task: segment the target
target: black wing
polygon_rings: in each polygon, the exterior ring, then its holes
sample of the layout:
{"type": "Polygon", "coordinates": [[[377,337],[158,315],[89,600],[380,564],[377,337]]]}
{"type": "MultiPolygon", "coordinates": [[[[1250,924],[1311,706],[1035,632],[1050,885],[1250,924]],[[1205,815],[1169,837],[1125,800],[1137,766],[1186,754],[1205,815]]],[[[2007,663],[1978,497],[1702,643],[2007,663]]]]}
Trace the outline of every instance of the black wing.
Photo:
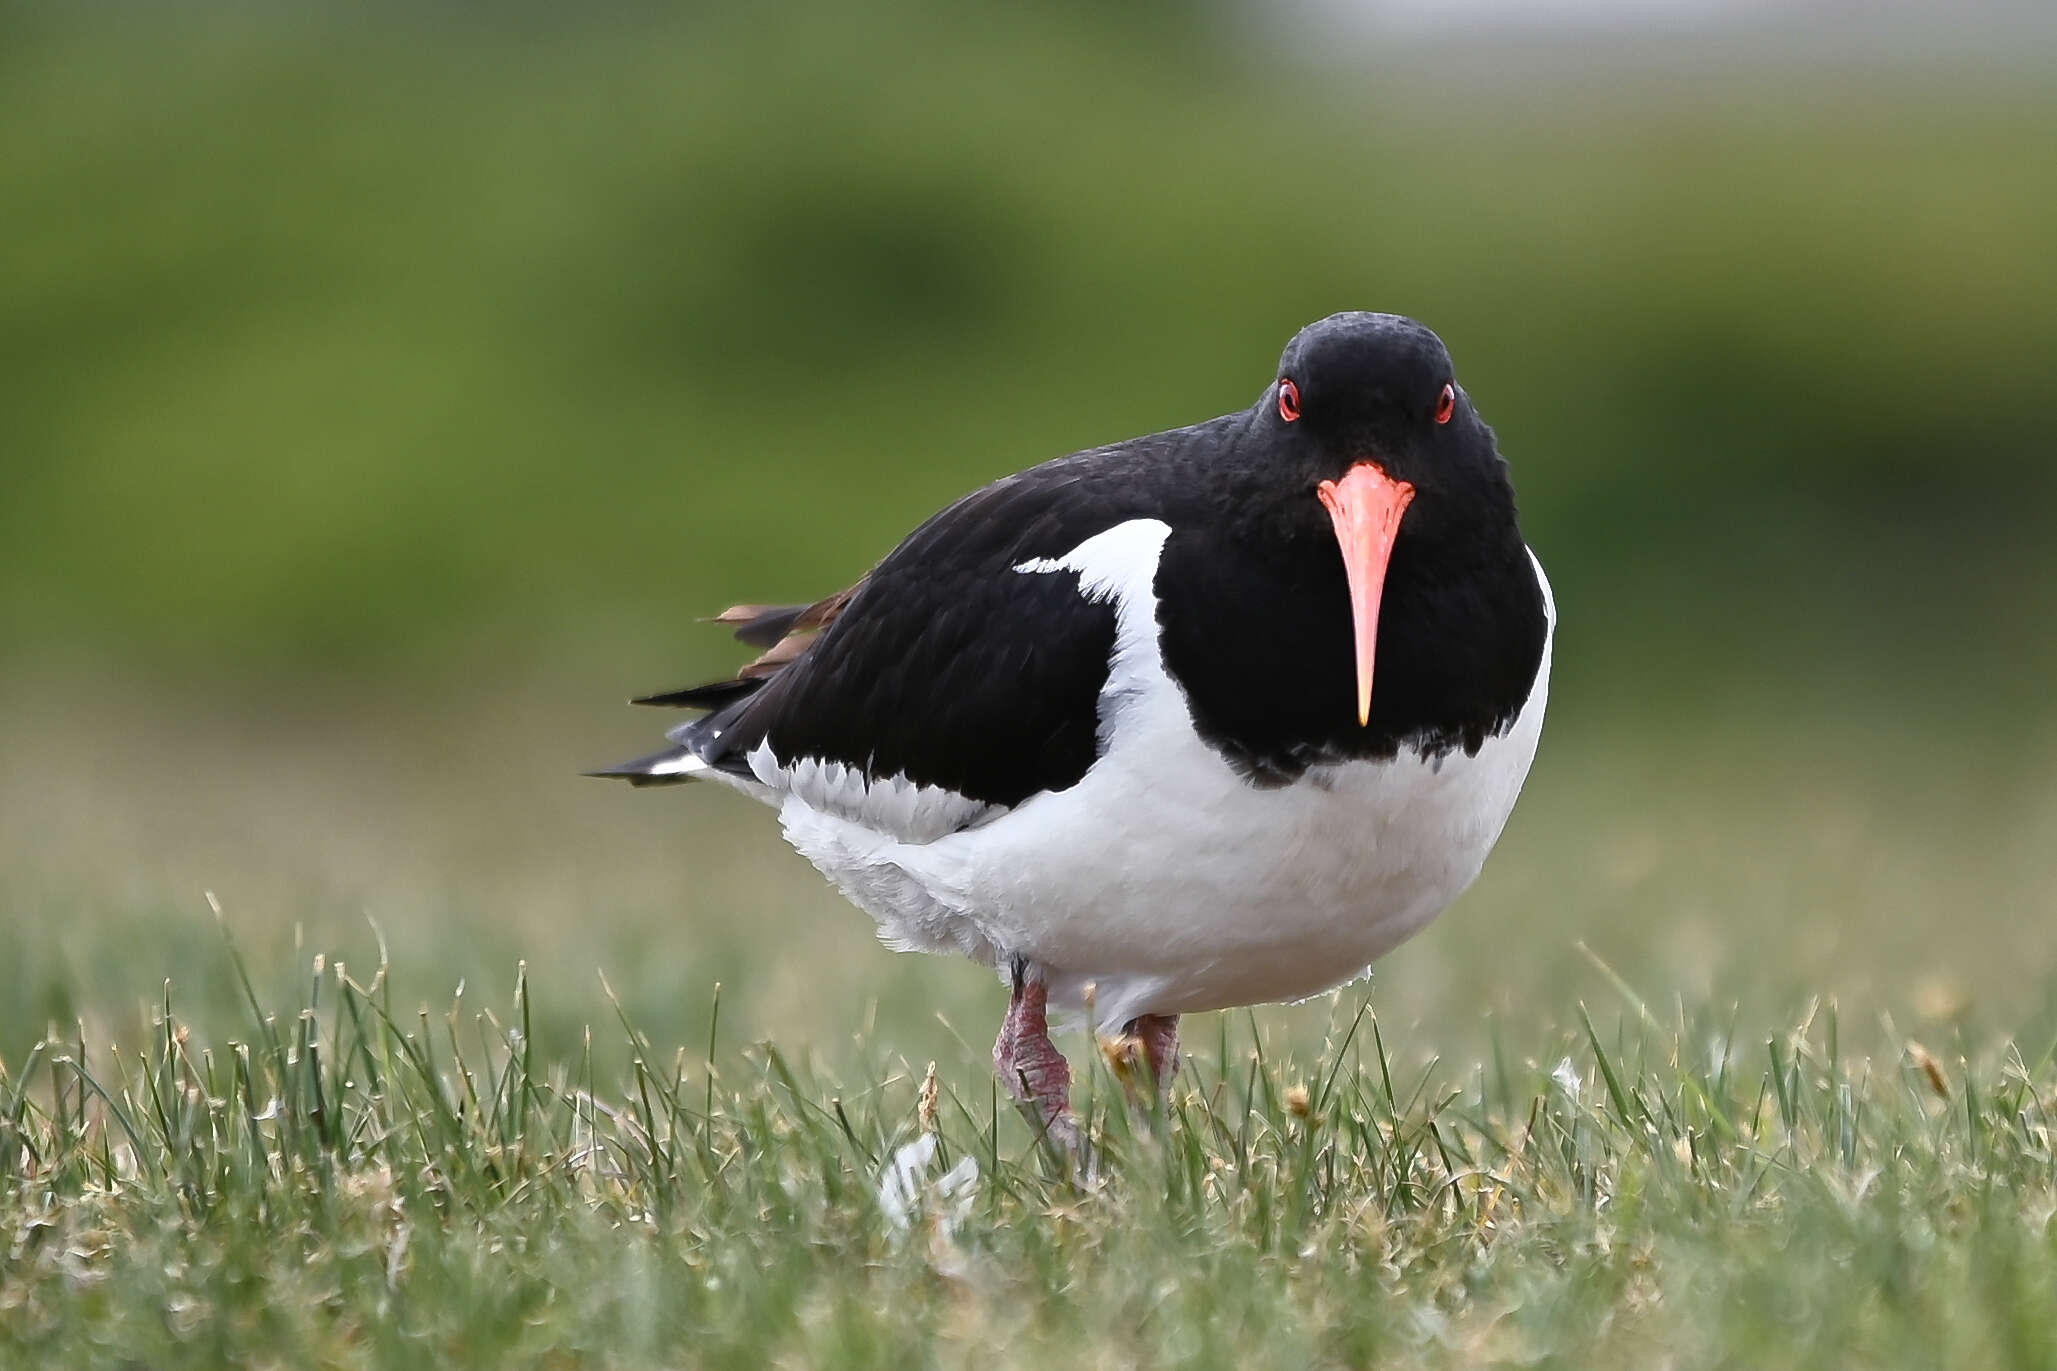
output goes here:
{"type": "Polygon", "coordinates": [[[706,717],[672,730],[673,742],[708,766],[747,777],[749,753],[765,742],[782,766],[804,757],[845,764],[876,780],[899,775],[988,804],[1012,806],[1037,793],[1075,785],[1099,755],[1098,705],[1117,631],[1113,605],[1081,597],[1075,573],[1018,573],[1021,562],[1062,556],[1099,532],[1132,518],[1168,516],[1184,484],[1175,473],[1199,458],[1194,440],[1215,425],[1201,425],[1059,459],[980,489],[926,522],[849,592],[813,607],[747,607],[724,616],[746,641],[771,642],[770,650],[736,679],[649,699],[713,710],[706,717]]]}

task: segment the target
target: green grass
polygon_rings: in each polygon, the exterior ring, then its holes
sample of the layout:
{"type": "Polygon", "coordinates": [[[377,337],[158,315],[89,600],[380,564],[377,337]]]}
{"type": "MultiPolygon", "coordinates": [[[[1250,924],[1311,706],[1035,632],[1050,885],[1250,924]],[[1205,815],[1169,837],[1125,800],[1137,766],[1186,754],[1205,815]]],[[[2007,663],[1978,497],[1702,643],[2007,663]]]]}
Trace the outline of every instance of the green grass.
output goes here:
{"type": "Polygon", "coordinates": [[[587,1054],[547,1061],[533,1051],[525,976],[498,1006],[419,1014],[392,996],[385,968],[364,979],[318,960],[298,1002],[264,1007],[252,991],[242,1032],[213,1042],[189,1034],[169,988],[143,1040],[106,1044],[57,1033],[0,1070],[0,1364],[11,1366],[1212,1366],[1481,1365],[1734,1367],[2048,1365],[2057,1352],[2049,1034],[1938,1058],[1881,1023],[1857,1029],[1824,1004],[1770,1030],[1683,1008],[1656,1017],[1622,986],[1606,1008],[1564,1005],[1569,1026],[1509,1024],[1481,1063],[1402,1066],[1360,994],[1337,995],[1320,1049],[1296,1053],[1237,1015],[1206,1019],[1165,1109],[1133,1105],[1095,1056],[1081,1095],[1096,1164],[1083,1176],[1041,1148],[970,1059],[925,1071],[867,1042],[829,1066],[723,1040],[715,1018],[693,1044],[652,1044],[625,1018],[597,1030],[629,1046],[632,1066],[605,1078],[587,1054]],[[883,1177],[926,1134],[931,1157],[908,1168],[911,1215],[889,1213],[883,1177]]]}

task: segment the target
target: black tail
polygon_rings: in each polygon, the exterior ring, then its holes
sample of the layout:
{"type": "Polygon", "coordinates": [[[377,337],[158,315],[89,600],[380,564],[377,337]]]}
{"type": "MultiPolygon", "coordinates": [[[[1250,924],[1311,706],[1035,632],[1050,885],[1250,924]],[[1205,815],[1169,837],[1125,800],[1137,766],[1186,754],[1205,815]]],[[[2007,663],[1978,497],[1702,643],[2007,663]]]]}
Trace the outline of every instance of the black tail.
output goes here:
{"type": "Polygon", "coordinates": [[[753,777],[746,754],[762,736],[762,728],[752,728],[746,716],[757,693],[810,646],[819,632],[833,622],[863,585],[806,605],[739,605],[715,616],[715,621],[734,626],[736,638],[765,651],[741,669],[737,677],[635,698],[636,705],[691,708],[707,711],[701,718],[674,727],[666,733],[673,746],[663,751],[583,774],[590,776],[626,780],[637,786],[678,784],[713,769],[745,779],[753,777]]]}
{"type": "Polygon", "coordinates": [[[712,711],[721,709],[753,694],[768,678],[753,678],[724,680],[636,698],[631,701],[634,705],[694,708],[712,711]]]}

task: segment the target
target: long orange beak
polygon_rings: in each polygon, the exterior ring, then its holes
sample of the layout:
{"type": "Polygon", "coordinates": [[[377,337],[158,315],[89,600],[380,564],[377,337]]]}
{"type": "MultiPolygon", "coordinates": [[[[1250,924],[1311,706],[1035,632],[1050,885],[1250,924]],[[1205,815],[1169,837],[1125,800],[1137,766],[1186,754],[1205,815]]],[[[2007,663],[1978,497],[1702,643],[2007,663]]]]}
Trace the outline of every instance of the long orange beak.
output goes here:
{"type": "Polygon", "coordinates": [[[1383,583],[1403,513],[1417,492],[1411,484],[1391,478],[1368,460],[1352,466],[1340,481],[1321,481],[1316,493],[1330,514],[1343,557],[1351,597],[1355,647],[1358,717],[1361,726],[1368,724],[1383,583]]]}

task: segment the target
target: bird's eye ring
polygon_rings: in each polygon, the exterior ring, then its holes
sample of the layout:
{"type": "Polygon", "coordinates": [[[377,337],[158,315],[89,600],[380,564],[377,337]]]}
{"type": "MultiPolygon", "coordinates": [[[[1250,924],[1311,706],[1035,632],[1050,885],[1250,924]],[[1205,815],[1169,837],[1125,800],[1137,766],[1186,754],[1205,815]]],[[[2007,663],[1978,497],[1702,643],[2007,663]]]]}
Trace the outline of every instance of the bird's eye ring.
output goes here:
{"type": "Polygon", "coordinates": [[[1301,413],[1299,389],[1291,379],[1282,379],[1279,383],[1278,410],[1281,419],[1290,423],[1299,419],[1301,413]]]}
{"type": "Polygon", "coordinates": [[[1440,394],[1434,416],[1436,424],[1447,424],[1454,415],[1455,401],[1455,393],[1453,384],[1446,383],[1440,394]]]}

